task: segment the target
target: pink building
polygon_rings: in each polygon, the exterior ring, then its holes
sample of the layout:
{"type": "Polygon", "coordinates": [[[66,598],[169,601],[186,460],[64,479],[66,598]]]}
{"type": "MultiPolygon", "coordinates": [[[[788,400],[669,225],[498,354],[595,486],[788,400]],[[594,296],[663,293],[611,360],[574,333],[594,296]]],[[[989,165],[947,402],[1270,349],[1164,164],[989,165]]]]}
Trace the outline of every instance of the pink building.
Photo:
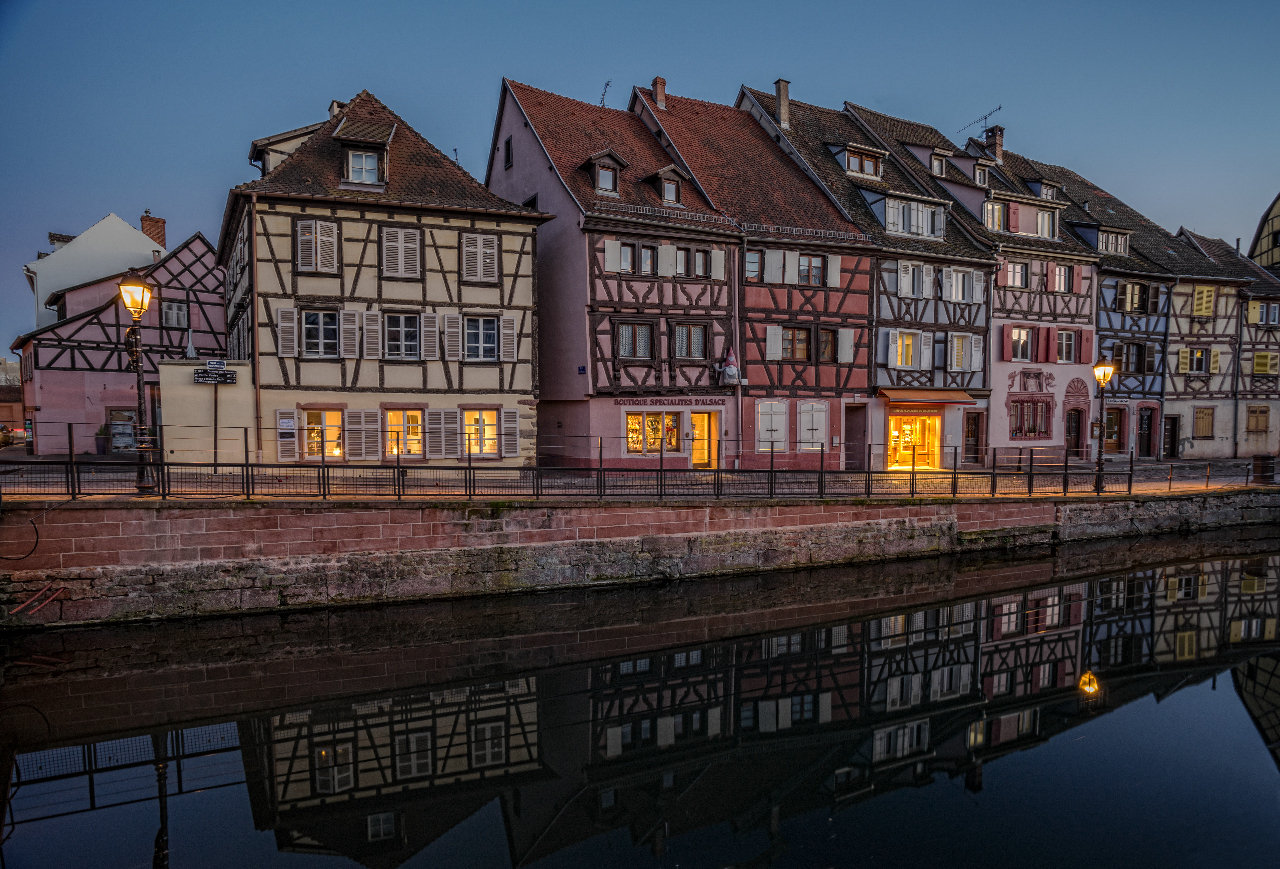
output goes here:
{"type": "Polygon", "coordinates": [[[152,246],[145,263],[138,263],[140,242],[116,225],[132,229],[113,214],[80,237],[50,236],[59,248],[27,268],[39,311],[56,314],[55,320],[15,339],[10,349],[20,356],[25,425],[31,452],[38,454],[67,453],[69,429],[77,452],[134,449],[133,427],[137,408],[137,374],[130,369],[125,337],[132,320],[119,295],[117,284],[127,267],[146,266],[143,272],[156,288],[141,324],[149,425],[154,425],[162,410],[156,361],[193,355],[215,357],[225,356],[225,313],[222,302],[222,269],[215,264],[215,250],[199,232],[165,254],[164,220],[147,216],[142,218],[144,232],[132,231],[152,246]],[[77,283],[57,287],[57,283],[79,278],[77,283]],[[100,253],[101,268],[94,270],[94,258],[100,253]]]}

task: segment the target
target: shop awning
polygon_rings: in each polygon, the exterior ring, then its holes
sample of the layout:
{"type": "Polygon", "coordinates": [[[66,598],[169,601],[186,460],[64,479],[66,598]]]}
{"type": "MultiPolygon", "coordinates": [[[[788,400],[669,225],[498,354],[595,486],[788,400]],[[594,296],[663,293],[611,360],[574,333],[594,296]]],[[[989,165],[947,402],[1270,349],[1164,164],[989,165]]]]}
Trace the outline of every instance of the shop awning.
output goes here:
{"type": "Polygon", "coordinates": [[[974,405],[978,402],[962,390],[952,389],[905,388],[880,388],[879,393],[892,403],[915,404],[937,404],[974,405]]]}

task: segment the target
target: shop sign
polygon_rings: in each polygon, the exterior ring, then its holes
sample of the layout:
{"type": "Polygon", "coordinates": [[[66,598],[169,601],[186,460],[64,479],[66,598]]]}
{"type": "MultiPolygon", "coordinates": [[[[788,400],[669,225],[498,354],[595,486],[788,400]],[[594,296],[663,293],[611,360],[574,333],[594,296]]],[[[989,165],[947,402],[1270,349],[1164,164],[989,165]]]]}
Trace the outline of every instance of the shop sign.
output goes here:
{"type": "Polygon", "coordinates": [[[636,407],[723,407],[727,404],[727,398],[619,398],[614,400],[615,406],[636,407]]]}
{"type": "Polygon", "coordinates": [[[889,405],[886,412],[891,415],[907,415],[912,416],[935,415],[943,415],[943,408],[936,406],[891,405],[889,405]]]}

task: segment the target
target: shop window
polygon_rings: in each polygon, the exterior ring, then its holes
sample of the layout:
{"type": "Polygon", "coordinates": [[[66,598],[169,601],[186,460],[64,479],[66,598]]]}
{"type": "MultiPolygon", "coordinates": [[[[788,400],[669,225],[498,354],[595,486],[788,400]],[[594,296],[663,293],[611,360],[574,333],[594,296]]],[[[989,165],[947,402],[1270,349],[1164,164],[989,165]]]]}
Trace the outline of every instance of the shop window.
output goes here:
{"type": "Polygon", "coordinates": [[[1050,423],[1050,403],[1043,401],[1012,401],[1010,405],[1010,437],[1015,438],[1044,438],[1051,436],[1050,423]]]}
{"type": "Polygon", "coordinates": [[[924,415],[898,414],[890,412],[889,419],[888,463],[891,469],[910,469],[913,465],[917,468],[939,468],[939,453],[941,417],[937,415],[924,415]]]}
{"type": "Polygon", "coordinates": [[[662,452],[680,452],[680,413],[672,413],[628,412],[625,416],[625,425],[627,448],[628,453],[657,455],[662,452]]]}

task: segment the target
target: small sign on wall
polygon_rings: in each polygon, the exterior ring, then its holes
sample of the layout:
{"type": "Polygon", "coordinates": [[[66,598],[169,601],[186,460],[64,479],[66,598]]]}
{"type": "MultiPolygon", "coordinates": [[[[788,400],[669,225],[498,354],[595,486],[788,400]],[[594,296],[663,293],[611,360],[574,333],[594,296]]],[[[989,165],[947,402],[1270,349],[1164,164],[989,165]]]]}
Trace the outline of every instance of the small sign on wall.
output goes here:
{"type": "Polygon", "coordinates": [[[1101,422],[1095,421],[1091,425],[1091,436],[1094,440],[1100,438],[1102,434],[1101,422]]]}
{"type": "Polygon", "coordinates": [[[237,374],[235,371],[207,369],[197,368],[193,370],[194,384],[211,384],[232,385],[237,383],[237,374]]]}

